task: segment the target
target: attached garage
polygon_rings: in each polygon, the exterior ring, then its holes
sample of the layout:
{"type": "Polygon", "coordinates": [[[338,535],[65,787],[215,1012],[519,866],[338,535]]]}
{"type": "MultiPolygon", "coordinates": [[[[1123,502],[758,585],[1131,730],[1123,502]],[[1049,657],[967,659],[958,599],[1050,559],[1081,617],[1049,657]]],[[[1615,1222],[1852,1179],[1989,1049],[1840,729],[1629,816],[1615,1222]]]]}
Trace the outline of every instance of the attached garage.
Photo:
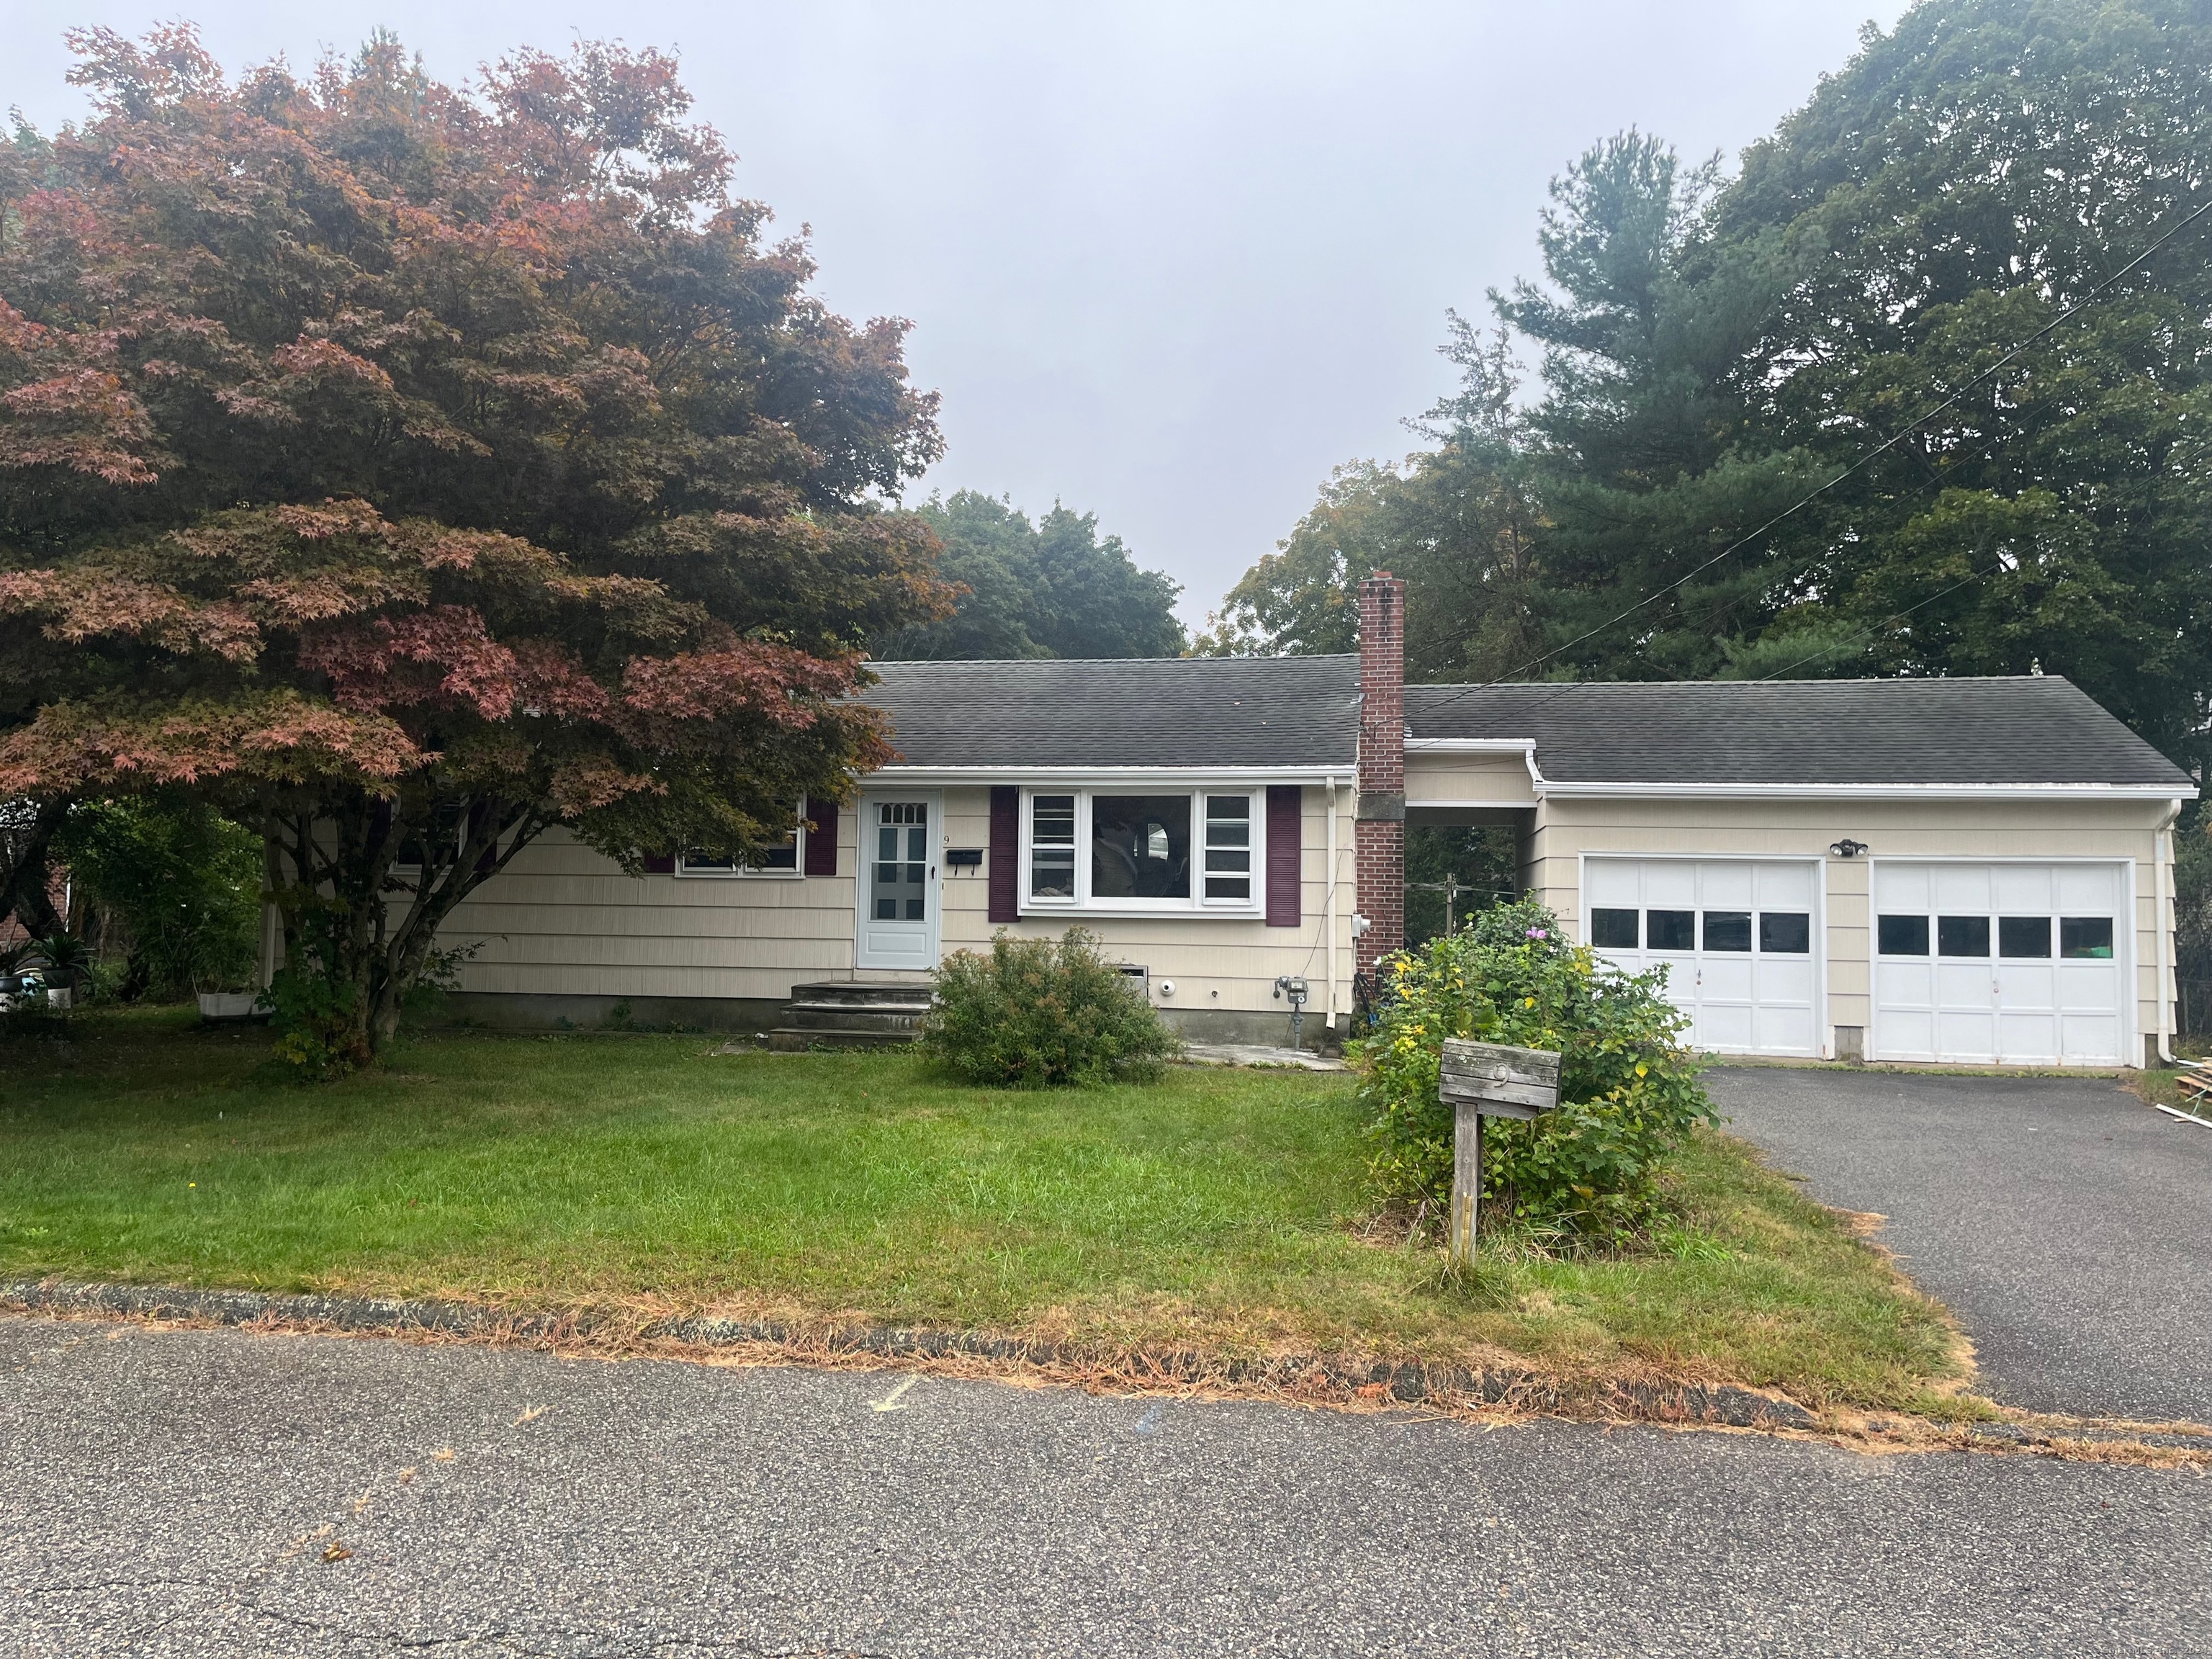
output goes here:
{"type": "Polygon", "coordinates": [[[2128,1001],[2131,866],[2118,861],[1882,860],[1873,865],[1875,946],[1870,1059],[1979,1064],[2115,1066],[2130,1062],[2135,1051],[2128,1001]]]}
{"type": "Polygon", "coordinates": [[[1589,940],[1606,957],[1629,972],[1664,969],[1670,996],[1690,1019],[1690,1040],[1711,1052],[1819,1057],[1823,1047],[1818,1014],[1823,948],[1817,860],[1760,860],[1592,856],[1586,862],[1589,940]]]}
{"type": "Polygon", "coordinates": [[[1522,884],[1592,947],[1626,969],[1662,969],[1697,1048],[1717,1054],[1923,1064],[2106,1067],[2152,1064],[2170,1049],[2174,1013],[2173,849],[2175,820],[2198,784],[2063,678],[2022,678],[1408,687],[1406,817],[1412,823],[1512,823],[1520,828],[1522,884]]]}

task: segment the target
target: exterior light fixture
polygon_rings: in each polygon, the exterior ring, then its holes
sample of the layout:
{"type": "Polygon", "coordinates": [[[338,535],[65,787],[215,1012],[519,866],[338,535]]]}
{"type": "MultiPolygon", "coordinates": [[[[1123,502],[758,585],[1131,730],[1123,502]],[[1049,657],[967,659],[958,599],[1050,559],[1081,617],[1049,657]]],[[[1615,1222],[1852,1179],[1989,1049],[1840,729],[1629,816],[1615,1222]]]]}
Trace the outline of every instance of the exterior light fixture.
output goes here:
{"type": "Polygon", "coordinates": [[[1830,851],[1836,857],[1847,860],[1857,858],[1869,850],[1868,844],[1847,837],[1832,845],[1830,851]]]}

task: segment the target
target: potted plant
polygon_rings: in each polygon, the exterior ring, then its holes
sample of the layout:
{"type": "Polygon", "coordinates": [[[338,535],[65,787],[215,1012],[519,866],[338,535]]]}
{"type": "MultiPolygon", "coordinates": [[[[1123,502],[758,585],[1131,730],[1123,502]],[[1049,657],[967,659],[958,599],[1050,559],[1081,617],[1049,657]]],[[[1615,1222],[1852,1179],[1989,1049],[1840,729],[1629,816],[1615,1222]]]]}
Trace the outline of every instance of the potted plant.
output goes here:
{"type": "Polygon", "coordinates": [[[191,957],[191,979],[201,1016],[207,1021],[240,1021],[268,1016],[267,995],[254,984],[257,964],[252,953],[237,940],[207,934],[196,943],[191,957]]]}
{"type": "Polygon", "coordinates": [[[43,987],[48,1007],[58,1012],[70,1007],[80,976],[90,962],[89,951],[81,939],[64,933],[30,942],[29,951],[44,964],[43,987]]]}

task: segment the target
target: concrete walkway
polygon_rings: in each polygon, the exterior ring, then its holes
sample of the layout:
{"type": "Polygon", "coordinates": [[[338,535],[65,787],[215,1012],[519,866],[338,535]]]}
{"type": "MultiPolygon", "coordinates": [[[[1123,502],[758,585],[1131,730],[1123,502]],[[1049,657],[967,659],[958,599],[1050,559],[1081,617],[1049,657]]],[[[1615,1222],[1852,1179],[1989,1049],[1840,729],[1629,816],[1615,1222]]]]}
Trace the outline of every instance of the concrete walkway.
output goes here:
{"type": "Polygon", "coordinates": [[[1735,1130],[1770,1151],[1779,1167],[1809,1176],[1808,1191],[1823,1202],[1887,1217],[1880,1236],[1919,1285],[1950,1306],[1975,1344],[1986,1389],[1996,1399],[2030,1408],[2084,1414],[2212,1422],[2212,1128],[2159,1114],[2111,1079],[1962,1076],[1746,1067],[1711,1073],[1712,1094],[1735,1130]]]}

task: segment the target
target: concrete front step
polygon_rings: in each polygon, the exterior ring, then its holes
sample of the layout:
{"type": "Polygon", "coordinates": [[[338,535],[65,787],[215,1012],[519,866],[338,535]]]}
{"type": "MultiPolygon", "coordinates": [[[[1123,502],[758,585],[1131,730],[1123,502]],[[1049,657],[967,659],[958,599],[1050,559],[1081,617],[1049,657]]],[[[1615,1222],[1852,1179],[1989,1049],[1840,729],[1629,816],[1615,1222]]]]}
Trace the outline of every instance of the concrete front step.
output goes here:
{"type": "Polygon", "coordinates": [[[766,1033],[766,1045],[772,1053],[802,1053],[815,1049],[870,1049],[911,1045],[914,1039],[913,1032],[858,1028],[787,1026],[771,1030],[766,1033]]]}
{"type": "Polygon", "coordinates": [[[854,1030],[913,1034],[930,1011],[929,1004],[888,1005],[860,1005],[791,1002],[786,1008],[787,1024],[807,1029],[854,1030]]]}
{"type": "Polygon", "coordinates": [[[793,985],[790,998],[793,1004],[832,1004],[854,1006],[930,1006],[933,990],[927,983],[846,981],[829,981],[793,985]]]}

